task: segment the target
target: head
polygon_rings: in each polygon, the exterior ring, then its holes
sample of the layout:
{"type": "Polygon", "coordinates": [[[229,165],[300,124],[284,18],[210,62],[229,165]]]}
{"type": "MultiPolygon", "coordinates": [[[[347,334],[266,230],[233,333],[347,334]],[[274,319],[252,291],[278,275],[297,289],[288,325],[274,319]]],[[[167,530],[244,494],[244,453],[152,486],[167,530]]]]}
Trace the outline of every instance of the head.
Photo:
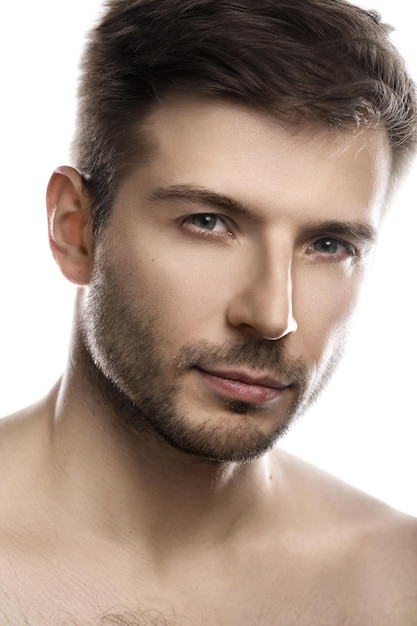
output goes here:
{"type": "Polygon", "coordinates": [[[107,12],[92,33],[84,56],[79,118],[74,153],[78,170],[62,172],[53,178],[49,190],[54,253],[68,279],[84,286],[79,300],[77,329],[91,385],[134,430],[151,431],[182,452],[220,461],[243,461],[263,454],[322,390],[342,353],[350,317],[388,190],[410,158],[416,137],[416,107],[412,83],[378,18],[340,0],[300,0],[296,3],[274,0],[120,0],[109,2],[107,12]]]}
{"type": "Polygon", "coordinates": [[[389,39],[390,28],[381,22],[377,14],[365,11],[343,0],[147,0],[107,0],[107,9],[97,27],[92,31],[83,57],[79,99],[78,127],[73,147],[74,162],[84,176],[86,190],[91,195],[96,233],[106,221],[119,182],[132,166],[147,159],[153,150],[152,134],[147,124],[151,111],[170,94],[186,94],[225,99],[269,114],[281,122],[295,126],[307,122],[337,130],[349,130],[384,127],[392,152],[391,184],[395,182],[410,160],[416,141],[416,104],[414,87],[401,58],[389,39]]]}

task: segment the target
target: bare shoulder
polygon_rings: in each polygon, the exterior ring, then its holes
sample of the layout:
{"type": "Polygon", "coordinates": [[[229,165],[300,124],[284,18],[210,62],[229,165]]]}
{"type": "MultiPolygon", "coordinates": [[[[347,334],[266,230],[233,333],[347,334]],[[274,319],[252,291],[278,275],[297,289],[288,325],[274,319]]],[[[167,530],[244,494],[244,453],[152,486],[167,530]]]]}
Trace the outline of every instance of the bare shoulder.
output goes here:
{"type": "Polygon", "coordinates": [[[354,597],[371,611],[380,616],[380,623],[389,615],[392,624],[411,626],[417,624],[417,520],[388,508],[366,521],[361,528],[357,530],[355,548],[353,552],[348,577],[354,597]]]}
{"type": "Polygon", "coordinates": [[[283,452],[283,466],[298,503],[298,510],[306,518],[305,532],[311,535],[311,543],[315,537],[316,545],[327,546],[334,573],[335,579],[352,606],[356,606],[359,614],[373,615],[372,624],[379,625],[417,626],[417,519],[402,513],[382,502],[332,476],[320,469],[283,452]]]}
{"type": "Polygon", "coordinates": [[[37,417],[42,411],[40,405],[35,405],[10,415],[0,418],[0,574],[0,624],[6,626],[23,626],[29,624],[26,617],[14,592],[14,583],[16,576],[11,556],[16,542],[13,537],[14,531],[19,525],[19,520],[27,520],[26,509],[31,493],[37,493],[32,482],[36,479],[35,460],[38,455],[38,435],[35,430],[39,424],[37,417]]]}
{"type": "Polygon", "coordinates": [[[12,414],[0,417],[0,468],[3,470],[1,474],[3,481],[8,474],[7,469],[14,472],[19,468],[17,462],[11,463],[16,454],[19,456],[21,454],[32,457],[32,453],[38,450],[42,441],[48,438],[49,425],[48,420],[50,408],[53,403],[47,396],[37,403],[22,409],[12,414]],[[3,474],[6,470],[6,476],[3,474]]]}

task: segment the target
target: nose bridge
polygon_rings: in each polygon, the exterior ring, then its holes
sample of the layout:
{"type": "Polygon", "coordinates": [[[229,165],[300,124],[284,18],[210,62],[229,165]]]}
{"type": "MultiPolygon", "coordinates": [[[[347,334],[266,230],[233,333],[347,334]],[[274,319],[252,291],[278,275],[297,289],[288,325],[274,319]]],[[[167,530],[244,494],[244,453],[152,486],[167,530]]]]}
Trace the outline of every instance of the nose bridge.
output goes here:
{"type": "Polygon", "coordinates": [[[293,248],[290,242],[281,242],[279,246],[276,242],[270,242],[256,249],[247,259],[246,274],[242,282],[242,289],[237,291],[237,297],[234,303],[234,326],[240,326],[251,327],[256,333],[267,339],[279,339],[290,333],[295,331],[297,327],[293,312],[293,248]]]}

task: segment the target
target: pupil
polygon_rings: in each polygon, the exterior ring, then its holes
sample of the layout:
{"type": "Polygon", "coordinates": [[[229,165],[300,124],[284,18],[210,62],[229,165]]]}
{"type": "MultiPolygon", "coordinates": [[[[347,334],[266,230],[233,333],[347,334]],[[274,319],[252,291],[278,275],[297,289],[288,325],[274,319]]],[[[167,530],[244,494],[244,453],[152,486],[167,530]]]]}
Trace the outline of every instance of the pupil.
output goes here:
{"type": "Polygon", "coordinates": [[[200,217],[200,221],[201,225],[205,227],[209,227],[210,229],[214,228],[215,224],[215,218],[211,215],[204,215],[200,217]]]}
{"type": "Polygon", "coordinates": [[[319,243],[319,247],[324,251],[328,252],[333,253],[337,252],[337,244],[335,241],[331,240],[323,240],[319,243]]]}

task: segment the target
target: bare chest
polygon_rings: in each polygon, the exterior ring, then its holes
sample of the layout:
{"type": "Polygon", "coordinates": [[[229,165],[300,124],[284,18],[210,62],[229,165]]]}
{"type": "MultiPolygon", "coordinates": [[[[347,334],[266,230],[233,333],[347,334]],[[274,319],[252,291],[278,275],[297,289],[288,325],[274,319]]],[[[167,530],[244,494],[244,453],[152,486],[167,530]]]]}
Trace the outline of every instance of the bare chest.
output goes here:
{"type": "MultiPolygon", "coordinates": [[[[0,624],[4,625],[23,626],[172,626],[309,626],[359,626],[367,622],[359,621],[358,613],[351,612],[342,585],[317,571],[315,575],[304,565],[271,568],[270,562],[258,563],[256,567],[241,562],[225,566],[223,572],[213,576],[211,563],[194,563],[194,567],[188,562],[172,576],[161,576],[159,580],[152,574],[119,571],[118,563],[104,571],[93,573],[65,567],[22,568],[9,573],[1,582],[0,624]]],[[[375,626],[393,626],[388,623],[374,621],[375,626]]]]}

